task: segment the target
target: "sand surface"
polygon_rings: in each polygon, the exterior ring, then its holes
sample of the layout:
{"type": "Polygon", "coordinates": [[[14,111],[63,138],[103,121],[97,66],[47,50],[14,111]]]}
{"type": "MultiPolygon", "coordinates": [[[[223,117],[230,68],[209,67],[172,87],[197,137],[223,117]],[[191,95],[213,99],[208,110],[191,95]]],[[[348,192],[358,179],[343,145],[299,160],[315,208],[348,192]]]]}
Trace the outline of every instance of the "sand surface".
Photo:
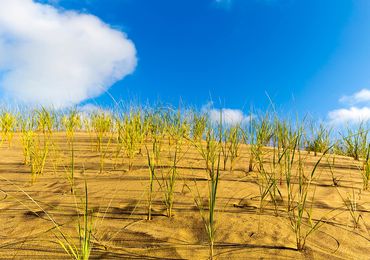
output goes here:
{"type": "MultiPolygon", "coordinates": [[[[0,200],[0,259],[69,259],[55,238],[59,234],[48,215],[61,225],[61,230],[73,239],[77,239],[77,212],[81,210],[85,179],[88,186],[89,207],[94,213],[94,246],[91,258],[114,259],[208,259],[207,237],[200,213],[194,202],[197,188],[206,205],[208,188],[204,161],[194,147],[189,144],[182,146],[183,159],[179,162],[173,217],[168,219],[163,201],[163,194],[157,181],[154,186],[153,220],[146,220],[147,205],[148,171],[146,155],[136,155],[132,169],[128,171],[128,160],[122,154],[115,158],[115,145],[113,141],[106,155],[103,173],[99,173],[99,157],[88,133],[79,133],[76,138],[75,153],[76,197],[72,196],[67,178],[70,162],[68,147],[63,132],[55,135],[55,150],[49,156],[44,174],[31,186],[30,181],[30,167],[24,164],[20,138],[16,135],[9,148],[4,142],[0,150],[0,178],[2,194],[0,200]]],[[[250,151],[248,146],[242,146],[233,172],[226,170],[221,172],[216,213],[217,229],[215,259],[370,259],[370,191],[362,191],[361,163],[350,158],[337,156],[332,170],[339,186],[334,187],[327,155],[322,161],[316,173],[317,178],[311,187],[315,192],[312,210],[312,222],[322,219],[326,222],[307,239],[307,249],[302,252],[296,250],[295,236],[290,224],[285,202],[286,190],[284,182],[278,185],[284,200],[279,200],[277,209],[268,197],[260,211],[260,194],[257,175],[259,171],[247,172],[250,151]],[[343,200],[351,196],[356,198],[357,214],[362,215],[357,229],[343,200]]],[[[161,166],[157,173],[158,179],[169,170],[168,150],[165,144],[161,156],[161,166]]],[[[304,169],[309,173],[319,157],[304,153],[305,159],[304,169]]],[[[266,167],[271,164],[271,149],[265,149],[266,167]]],[[[312,203],[312,191],[308,199],[312,203]]]]}

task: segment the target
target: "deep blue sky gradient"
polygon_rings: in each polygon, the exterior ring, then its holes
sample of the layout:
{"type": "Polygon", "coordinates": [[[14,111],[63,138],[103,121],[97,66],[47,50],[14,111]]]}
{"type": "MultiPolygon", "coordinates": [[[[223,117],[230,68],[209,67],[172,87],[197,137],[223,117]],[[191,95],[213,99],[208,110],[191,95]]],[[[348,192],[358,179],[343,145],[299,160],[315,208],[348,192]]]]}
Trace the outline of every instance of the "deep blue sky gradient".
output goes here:
{"type": "MultiPolygon", "coordinates": [[[[270,96],[275,104],[283,110],[295,111],[304,114],[309,112],[324,118],[328,111],[340,106],[338,99],[342,96],[370,86],[370,0],[233,0],[230,4],[218,4],[213,0],[60,0],[56,5],[62,8],[77,10],[95,15],[111,25],[124,31],[135,44],[138,52],[138,66],[134,74],[117,83],[109,91],[117,99],[147,101],[154,102],[158,100],[175,105],[182,99],[185,103],[202,107],[211,97],[217,104],[220,99],[225,107],[249,109],[250,105],[258,109],[265,109],[269,103],[266,93],[270,96]]],[[[101,104],[109,104],[110,98],[106,94],[94,100],[101,104]]]]}

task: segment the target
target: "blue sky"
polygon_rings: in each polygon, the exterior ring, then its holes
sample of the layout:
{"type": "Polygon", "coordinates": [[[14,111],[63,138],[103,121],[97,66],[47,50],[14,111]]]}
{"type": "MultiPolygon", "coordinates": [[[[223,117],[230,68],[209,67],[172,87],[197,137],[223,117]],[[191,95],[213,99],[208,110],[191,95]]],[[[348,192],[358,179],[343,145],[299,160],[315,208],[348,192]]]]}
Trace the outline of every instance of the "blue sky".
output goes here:
{"type": "MultiPolygon", "coordinates": [[[[350,96],[361,90],[370,88],[370,1],[364,0],[214,0],[161,0],[157,1],[147,0],[56,0],[39,2],[52,4],[59,9],[72,10],[93,15],[113,28],[124,32],[136,48],[137,65],[131,74],[110,86],[109,91],[116,99],[147,101],[154,102],[158,100],[175,105],[182,99],[185,103],[201,107],[212,97],[216,104],[220,101],[226,108],[243,108],[247,111],[251,105],[258,109],[265,109],[269,103],[266,92],[280,110],[297,112],[301,114],[311,113],[317,117],[326,118],[330,112],[334,112],[340,109],[348,111],[352,108],[362,109],[367,108],[370,98],[355,104],[342,96],[350,96]]],[[[86,102],[110,103],[109,95],[103,94],[86,102]]]]}

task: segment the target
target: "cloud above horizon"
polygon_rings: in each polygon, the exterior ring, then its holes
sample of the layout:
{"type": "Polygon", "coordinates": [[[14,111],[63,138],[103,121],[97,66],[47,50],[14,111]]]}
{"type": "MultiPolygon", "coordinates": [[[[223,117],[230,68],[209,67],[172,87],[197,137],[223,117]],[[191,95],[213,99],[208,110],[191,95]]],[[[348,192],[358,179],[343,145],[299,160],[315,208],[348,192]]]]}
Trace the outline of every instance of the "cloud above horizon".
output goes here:
{"type": "Polygon", "coordinates": [[[228,126],[232,126],[240,124],[248,123],[250,119],[250,116],[245,115],[242,110],[238,109],[223,108],[221,109],[214,108],[212,102],[209,102],[209,103],[203,106],[201,110],[202,110],[202,112],[207,114],[211,122],[214,123],[218,124],[220,121],[220,116],[222,116],[222,122],[223,124],[228,126]]]}
{"type": "Polygon", "coordinates": [[[347,96],[342,96],[339,100],[342,104],[350,107],[346,107],[333,110],[328,112],[329,123],[337,125],[346,123],[353,124],[359,123],[361,122],[370,120],[370,89],[363,89],[351,95],[347,96]],[[365,104],[361,106],[363,107],[358,107],[359,104],[365,104]]]}
{"type": "Polygon", "coordinates": [[[87,99],[96,97],[108,90],[111,85],[134,71],[137,63],[136,50],[134,45],[123,32],[114,29],[94,15],[58,9],[50,5],[40,3],[30,0],[0,0],[0,87],[5,98],[14,99],[18,102],[33,105],[39,104],[47,106],[64,107],[77,104],[87,99]]]}
{"type": "Polygon", "coordinates": [[[364,107],[360,108],[356,107],[349,107],[351,108],[347,108],[337,109],[329,112],[328,116],[330,120],[331,123],[336,125],[346,123],[359,123],[363,121],[369,121],[370,119],[370,108],[368,107],[364,107]]]}
{"type": "Polygon", "coordinates": [[[370,90],[366,89],[363,89],[349,96],[345,96],[341,97],[339,101],[343,103],[345,103],[353,105],[366,102],[370,102],[370,90]]]}

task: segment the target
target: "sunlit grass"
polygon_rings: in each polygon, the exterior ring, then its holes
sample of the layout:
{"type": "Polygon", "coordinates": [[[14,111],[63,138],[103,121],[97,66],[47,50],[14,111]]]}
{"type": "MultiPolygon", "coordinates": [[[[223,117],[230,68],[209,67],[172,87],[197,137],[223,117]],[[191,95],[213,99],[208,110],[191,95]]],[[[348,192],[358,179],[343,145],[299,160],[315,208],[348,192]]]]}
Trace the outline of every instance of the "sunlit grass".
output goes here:
{"type": "MultiPolygon", "coordinates": [[[[76,196],[76,188],[80,175],[76,174],[76,169],[81,163],[76,164],[76,159],[85,156],[78,153],[76,132],[88,133],[95,148],[94,155],[99,167],[95,173],[108,173],[106,164],[112,163],[120,175],[130,174],[135,175],[139,169],[138,160],[145,160],[148,172],[145,178],[146,204],[146,219],[152,220],[158,207],[171,221],[182,214],[177,214],[176,201],[180,196],[178,183],[182,174],[187,174],[181,167],[190,150],[194,150],[201,161],[200,169],[206,173],[207,193],[207,206],[203,201],[199,190],[200,182],[196,182],[195,202],[200,212],[207,236],[210,258],[214,258],[217,235],[217,212],[220,188],[219,184],[226,175],[228,179],[242,174],[252,179],[258,190],[255,214],[262,216],[267,208],[274,211],[271,215],[283,218],[290,226],[294,234],[296,249],[302,252],[307,246],[308,238],[313,234],[325,223],[324,218],[314,219],[316,189],[314,183],[319,178],[318,169],[324,163],[327,168],[328,186],[335,186],[338,190],[342,184],[335,172],[339,155],[349,156],[359,165],[363,193],[369,189],[370,171],[370,148],[368,136],[369,132],[365,123],[339,131],[339,139],[334,138],[334,129],[325,125],[296,120],[282,119],[275,114],[267,112],[259,116],[250,116],[248,121],[226,125],[222,119],[222,108],[219,121],[212,121],[206,113],[175,110],[171,108],[144,108],[110,112],[99,110],[86,114],[75,109],[59,111],[40,108],[29,113],[16,115],[9,112],[3,112],[0,116],[1,141],[10,143],[17,134],[22,145],[22,161],[29,169],[32,185],[50,170],[50,163],[54,164],[54,172],[58,171],[58,166],[64,166],[72,196],[76,196]],[[56,140],[58,135],[65,137],[67,150],[57,145],[56,140]],[[156,193],[161,195],[161,207],[156,204],[156,193]],[[308,158],[313,161],[309,167],[308,158]]],[[[73,259],[89,259],[92,248],[92,215],[88,208],[87,183],[85,189],[84,213],[78,216],[78,245],[63,233],[58,225],[56,236],[59,244],[73,259]]],[[[362,218],[358,205],[360,194],[353,191],[344,195],[339,193],[350,215],[353,225],[357,228],[362,218]]],[[[184,186],[189,187],[184,179],[184,186]]]]}

